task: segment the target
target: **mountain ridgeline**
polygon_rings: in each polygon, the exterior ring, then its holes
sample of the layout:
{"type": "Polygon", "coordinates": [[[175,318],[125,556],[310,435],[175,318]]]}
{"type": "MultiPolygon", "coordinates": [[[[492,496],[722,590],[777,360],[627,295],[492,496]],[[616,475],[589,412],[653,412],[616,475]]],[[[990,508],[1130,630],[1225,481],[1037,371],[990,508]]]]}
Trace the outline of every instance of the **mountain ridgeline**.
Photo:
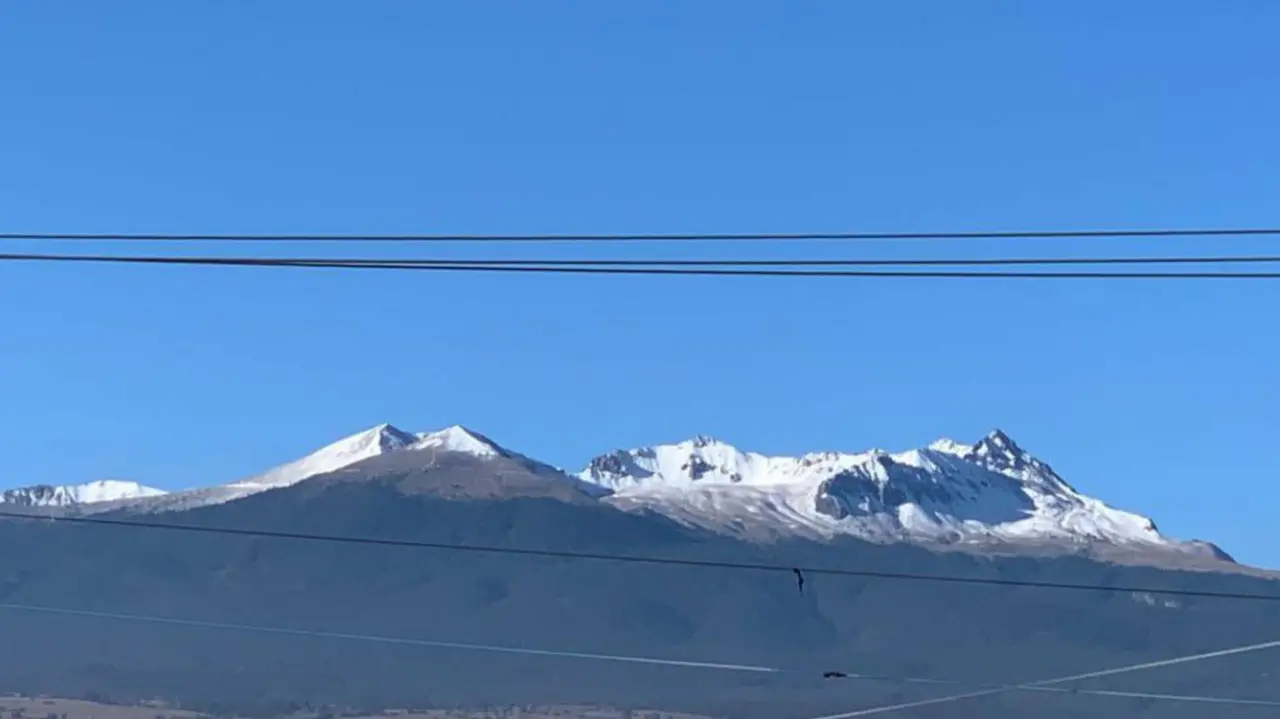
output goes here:
{"type": "MultiPolygon", "coordinates": [[[[946,690],[892,681],[824,680],[823,671],[1005,683],[1036,680],[1280,638],[1280,604],[1128,591],[1087,591],[810,575],[801,593],[789,571],[738,570],[365,545],[13,519],[0,523],[0,634],[21,650],[0,653],[0,690],[79,696],[94,693],[120,700],[165,697],[197,709],[263,713],[310,703],[373,708],[543,702],[586,702],[695,711],[725,717],[807,717],[920,698],[946,690]],[[447,647],[440,642],[778,668],[781,672],[755,672],[447,647]]],[[[1214,545],[1163,537],[1151,521],[1080,494],[1043,462],[997,431],[971,445],[944,440],[911,452],[819,453],[796,458],[761,456],[709,438],[606,454],[570,474],[459,427],[416,435],[384,425],[336,442],[306,457],[229,485],[170,493],[148,490],[11,506],[38,513],[467,545],[1011,580],[1280,595],[1270,574],[1236,565],[1214,545]]],[[[1204,706],[1162,701],[1010,692],[912,711],[914,717],[1011,717],[1044,710],[1056,717],[1206,717],[1204,706]]],[[[1087,686],[1280,699],[1280,690],[1264,678],[1276,658],[1260,653],[1140,673],[1087,686]]]]}

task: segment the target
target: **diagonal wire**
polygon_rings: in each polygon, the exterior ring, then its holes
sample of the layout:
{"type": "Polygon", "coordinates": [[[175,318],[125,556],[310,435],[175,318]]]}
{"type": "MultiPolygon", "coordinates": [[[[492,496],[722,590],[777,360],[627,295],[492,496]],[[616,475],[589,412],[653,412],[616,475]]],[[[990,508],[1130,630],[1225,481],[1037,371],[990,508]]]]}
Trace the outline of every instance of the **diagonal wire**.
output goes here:
{"type": "Polygon", "coordinates": [[[1161,700],[1191,703],[1226,704],[1233,705],[1280,707],[1280,700],[1249,699],[1199,695],[1191,695],[1151,692],[1093,689],[1057,686],[1041,686],[1030,684],[1005,684],[974,682],[961,680],[880,675],[858,673],[850,674],[843,678],[901,684],[966,687],[981,689],[998,689],[1002,690],[1044,693],[1161,700]]]}
{"type": "Polygon", "coordinates": [[[387,267],[405,269],[421,266],[487,266],[576,267],[580,266],[621,267],[852,267],[903,266],[1140,265],[1268,264],[1280,263],[1280,255],[1147,256],[1111,257],[925,258],[884,259],[880,258],[815,259],[491,259],[413,258],[409,259],[256,257],[158,256],[35,254],[3,253],[0,257],[2,261],[62,261],[93,262],[114,260],[195,263],[255,264],[266,262],[277,262],[295,265],[387,267]]]}
{"type": "MultiPolygon", "coordinates": [[[[958,702],[969,699],[996,695],[1018,690],[1037,691],[1079,681],[1113,676],[1197,662],[1224,657],[1280,648],[1280,640],[1266,642],[1134,664],[1103,670],[1093,671],[1020,684],[1007,685],[993,688],[875,707],[837,714],[825,715],[814,719],[843,719],[884,714],[907,709],[958,702]]],[[[1072,693],[1083,693],[1085,690],[1066,690],[1072,693]]],[[[1215,698],[1199,697],[1200,702],[1215,698]]],[[[1157,698],[1156,693],[1142,698],[1157,698]]]]}
{"type": "Polygon", "coordinates": [[[648,556],[541,549],[320,534],[201,525],[191,525],[95,516],[50,516],[0,510],[0,518],[9,519],[225,535],[397,547],[478,553],[705,568],[793,573],[798,570],[806,574],[941,583],[1084,591],[1139,593],[1152,595],[1280,602],[1280,594],[1209,591],[1117,585],[1097,585],[918,573],[844,569],[824,567],[670,558],[648,556]]]}
{"type": "Polygon", "coordinates": [[[1280,272],[1246,272],[1196,271],[1170,272],[1143,271],[1135,272],[1066,271],[1048,272],[951,270],[809,270],[746,268],[631,267],[545,265],[485,264],[470,262],[447,264],[441,262],[316,260],[281,258],[230,258],[155,256],[0,254],[0,261],[168,265],[272,267],[385,270],[481,272],[541,274],[713,276],[759,277],[932,278],[1006,279],[1096,279],[1100,280],[1175,279],[1280,279],[1280,272]]]}
{"type": "MultiPolygon", "coordinates": [[[[752,664],[674,659],[645,656],[557,650],[506,645],[436,640],[355,633],[264,626],[34,605],[2,603],[0,610],[91,618],[241,632],[413,646],[443,649],[649,665],[668,666],[679,668],[763,674],[812,674],[807,671],[752,664]]],[[[978,684],[954,680],[863,674],[846,674],[842,678],[874,682],[985,687],[977,695],[1000,691],[1025,691],[1100,696],[1120,698],[1139,698],[1178,702],[1205,703],[1228,705],[1280,707],[1280,701],[1209,696],[1103,690],[1073,689],[1052,686],[1004,684],[978,684]]]]}
{"type": "Polygon", "coordinates": [[[1,610],[63,615],[222,630],[368,642],[449,649],[640,664],[673,666],[687,668],[759,673],[779,673],[783,670],[770,667],[728,663],[669,659],[639,656],[552,650],[512,646],[337,632],[204,621],[199,620],[18,604],[2,603],[1,610]]]}

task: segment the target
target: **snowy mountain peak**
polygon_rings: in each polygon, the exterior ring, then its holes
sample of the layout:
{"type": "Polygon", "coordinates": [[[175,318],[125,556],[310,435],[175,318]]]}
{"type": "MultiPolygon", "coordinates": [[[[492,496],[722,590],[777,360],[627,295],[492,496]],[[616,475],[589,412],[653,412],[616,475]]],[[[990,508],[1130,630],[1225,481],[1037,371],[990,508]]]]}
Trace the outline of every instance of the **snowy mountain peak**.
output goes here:
{"type": "Polygon", "coordinates": [[[995,429],[989,433],[973,447],[972,453],[980,457],[1003,458],[1010,461],[1022,457],[1025,453],[1003,430],[995,429]]]}
{"type": "Polygon", "coordinates": [[[983,439],[989,441],[999,446],[1016,448],[1016,444],[1002,429],[996,428],[988,433],[983,439]]]}
{"type": "Polygon", "coordinates": [[[509,453],[493,441],[481,434],[458,425],[454,425],[438,431],[418,434],[412,449],[431,449],[468,454],[478,457],[488,457],[507,456],[509,453]]]}
{"type": "Polygon", "coordinates": [[[230,487],[249,489],[266,489],[288,486],[315,475],[334,471],[371,457],[403,449],[417,442],[418,438],[389,424],[381,424],[371,428],[336,441],[302,458],[273,468],[262,474],[234,483],[230,487]]]}
{"type": "Polygon", "coordinates": [[[368,447],[376,444],[381,451],[392,451],[406,447],[416,441],[415,435],[404,431],[388,423],[383,423],[351,437],[339,441],[339,443],[347,442],[353,445],[360,445],[368,447]]]}
{"type": "Polygon", "coordinates": [[[145,486],[135,482],[116,480],[99,480],[83,484],[58,486],[52,485],[38,485],[7,490],[0,492],[0,506],[5,504],[26,507],[67,507],[165,495],[163,490],[145,486]]]}

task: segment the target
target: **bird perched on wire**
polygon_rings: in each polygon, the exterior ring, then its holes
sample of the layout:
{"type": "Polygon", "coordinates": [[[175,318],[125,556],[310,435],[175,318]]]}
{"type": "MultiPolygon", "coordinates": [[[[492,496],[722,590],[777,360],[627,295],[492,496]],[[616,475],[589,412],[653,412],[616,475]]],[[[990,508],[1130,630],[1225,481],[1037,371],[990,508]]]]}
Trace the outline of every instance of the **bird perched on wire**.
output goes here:
{"type": "Polygon", "coordinates": [[[797,578],[797,582],[798,590],[801,596],[805,595],[804,594],[804,589],[805,579],[803,574],[800,569],[796,568],[793,571],[797,578]]]}

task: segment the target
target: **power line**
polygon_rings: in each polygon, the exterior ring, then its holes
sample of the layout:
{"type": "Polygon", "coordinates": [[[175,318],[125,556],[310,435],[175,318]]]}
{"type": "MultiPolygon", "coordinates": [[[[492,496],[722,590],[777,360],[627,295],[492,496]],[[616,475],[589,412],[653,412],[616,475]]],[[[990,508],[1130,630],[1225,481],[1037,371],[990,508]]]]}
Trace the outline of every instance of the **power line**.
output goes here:
{"type": "Polygon", "coordinates": [[[337,269],[544,274],[764,277],[967,279],[1081,279],[1114,280],[1154,279],[1159,280],[1190,279],[1280,279],[1280,272],[1166,271],[1054,271],[1050,272],[947,270],[928,271],[910,270],[805,270],[750,268],[721,268],[646,266],[577,266],[556,264],[552,261],[537,265],[487,264],[470,261],[434,261],[324,260],[281,258],[231,258],[162,256],[76,255],[14,254],[0,254],[0,261],[250,267],[283,267],[305,269],[337,269]]]}
{"type": "Polygon", "coordinates": [[[1086,257],[934,258],[751,259],[490,259],[414,258],[402,259],[299,257],[241,257],[13,254],[0,254],[0,260],[17,261],[105,261],[122,258],[132,261],[134,257],[161,262],[221,262],[237,264],[254,264],[265,261],[304,265],[326,265],[407,268],[422,266],[509,266],[554,267],[560,266],[642,267],[773,267],[950,266],[1097,265],[1280,264],[1280,255],[1247,255],[1086,257]]]}
{"type": "Polygon", "coordinates": [[[1243,592],[1227,592],[1118,585],[1083,584],[934,574],[799,566],[793,565],[689,559],[546,549],[540,549],[353,536],[343,536],[271,530],[165,523],[146,520],[130,520],[91,516],[46,516],[0,510],[0,518],[160,530],[252,537],[439,550],[447,551],[690,567],[706,569],[749,570],[793,574],[797,569],[805,574],[957,584],[1104,592],[1121,592],[1168,596],[1280,602],[1280,595],[1243,592]]]}
{"type": "Polygon", "coordinates": [[[814,719],[851,719],[855,717],[878,715],[913,708],[943,704],[1006,693],[1022,689],[1034,690],[1038,687],[1056,687],[1084,680],[1108,677],[1155,669],[1181,665],[1213,659],[1280,648],[1279,640],[1165,659],[1127,665],[1110,669],[1082,673],[1031,682],[920,700],[876,707],[820,717],[814,719]]]}
{"type": "Polygon", "coordinates": [[[964,687],[980,690],[987,690],[1033,692],[1045,694],[1061,694],[1168,701],[1187,703],[1220,704],[1242,706],[1257,706],[1280,707],[1280,700],[1253,699],[1224,697],[1209,695],[1192,695],[1136,691],[1092,689],[1033,684],[1003,684],[974,682],[959,680],[864,674],[847,674],[850,679],[900,684],[964,687]]]}
{"type": "Polygon", "coordinates": [[[0,233],[0,240],[151,242],[486,242],[686,242],[711,241],[792,241],[923,240],[1032,239],[1223,237],[1280,236],[1280,227],[1249,227],[1245,228],[1182,228],[923,232],[678,233],[476,234],[284,234],[258,233],[193,234],[173,233],[0,233]]]}
{"type": "Polygon", "coordinates": [[[922,259],[916,258],[890,259],[727,259],[664,259],[660,260],[630,259],[421,259],[399,260],[339,259],[315,258],[297,261],[314,262],[336,262],[356,264],[402,264],[500,266],[511,265],[526,266],[679,267],[789,267],[894,266],[982,266],[1059,265],[1266,264],[1280,263],[1279,255],[1231,256],[1135,257],[967,258],[922,259]]]}
{"type": "MultiPolygon", "coordinates": [[[[428,648],[524,655],[540,657],[664,666],[679,668],[761,674],[813,674],[813,672],[762,665],[551,649],[328,631],[206,621],[202,620],[21,604],[0,603],[0,610],[146,623],[193,628],[423,647],[428,648]]],[[[1068,688],[1043,683],[1023,684],[1001,684],[970,682],[955,680],[858,673],[827,672],[848,680],[939,686],[965,686],[979,688],[984,693],[1015,691],[1087,695],[1121,698],[1137,698],[1189,703],[1280,707],[1280,701],[1196,695],[1068,688]]]]}
{"type": "Polygon", "coordinates": [[[355,641],[508,654],[667,666],[737,672],[778,674],[786,671],[775,667],[719,662],[670,659],[642,656],[539,649],[525,647],[338,632],[226,623],[198,620],[30,605],[2,603],[0,610],[20,611],[161,624],[199,628],[355,641]]]}

